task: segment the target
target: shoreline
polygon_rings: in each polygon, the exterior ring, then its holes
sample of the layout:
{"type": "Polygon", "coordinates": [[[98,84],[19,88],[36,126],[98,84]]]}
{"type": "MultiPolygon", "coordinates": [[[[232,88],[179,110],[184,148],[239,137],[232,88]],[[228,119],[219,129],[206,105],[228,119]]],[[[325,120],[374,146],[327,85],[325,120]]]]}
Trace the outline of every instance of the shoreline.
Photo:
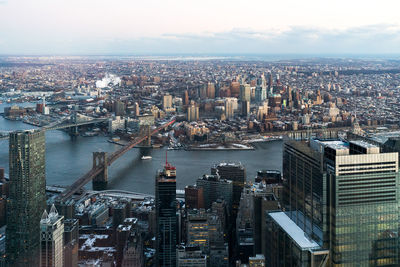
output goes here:
{"type": "Polygon", "coordinates": [[[231,144],[233,145],[225,146],[224,145],[210,146],[212,145],[208,146],[201,147],[195,146],[197,147],[190,146],[185,148],[184,150],[191,151],[224,151],[243,150],[255,150],[255,147],[251,146],[247,146],[242,144],[231,144]]]}

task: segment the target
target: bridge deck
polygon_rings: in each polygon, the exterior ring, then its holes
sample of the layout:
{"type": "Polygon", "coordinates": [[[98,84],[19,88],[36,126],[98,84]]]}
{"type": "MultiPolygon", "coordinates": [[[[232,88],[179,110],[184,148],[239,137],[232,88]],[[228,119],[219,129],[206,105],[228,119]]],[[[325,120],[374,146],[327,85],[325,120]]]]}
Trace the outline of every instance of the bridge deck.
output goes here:
{"type": "MultiPolygon", "coordinates": [[[[108,118],[103,118],[101,119],[97,119],[75,123],[71,123],[65,124],[64,123],[60,124],[43,126],[41,129],[46,130],[44,131],[57,130],[73,127],[74,127],[91,124],[99,123],[108,120],[108,118]]],[[[0,136],[0,140],[7,140],[9,139],[9,135],[4,135],[6,136],[0,136]]],[[[2,132],[6,132],[8,131],[4,131],[2,132]]]]}
{"type": "MultiPolygon", "coordinates": [[[[104,166],[98,166],[82,176],[66,189],[63,193],[59,195],[59,199],[65,201],[75,193],[78,191],[86,184],[104,170],[104,166]]],[[[154,135],[161,130],[169,126],[175,122],[175,119],[162,125],[152,131],[149,135],[145,135],[141,137],[136,138],[132,141],[120,149],[111,154],[107,159],[107,165],[110,165],[116,160],[132,148],[139,144],[150,136],[154,135]]]]}

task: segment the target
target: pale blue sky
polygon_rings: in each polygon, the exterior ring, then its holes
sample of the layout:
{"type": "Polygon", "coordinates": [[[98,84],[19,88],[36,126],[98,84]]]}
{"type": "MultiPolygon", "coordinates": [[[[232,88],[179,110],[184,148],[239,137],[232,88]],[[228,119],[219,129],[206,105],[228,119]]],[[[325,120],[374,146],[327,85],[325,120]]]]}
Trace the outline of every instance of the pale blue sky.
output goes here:
{"type": "Polygon", "coordinates": [[[396,0],[337,0],[333,1],[319,0],[249,0],[245,1],[239,0],[98,0],[0,0],[0,54],[117,54],[218,53],[259,53],[263,54],[282,53],[302,53],[306,54],[321,53],[400,53],[400,2],[396,0]]]}

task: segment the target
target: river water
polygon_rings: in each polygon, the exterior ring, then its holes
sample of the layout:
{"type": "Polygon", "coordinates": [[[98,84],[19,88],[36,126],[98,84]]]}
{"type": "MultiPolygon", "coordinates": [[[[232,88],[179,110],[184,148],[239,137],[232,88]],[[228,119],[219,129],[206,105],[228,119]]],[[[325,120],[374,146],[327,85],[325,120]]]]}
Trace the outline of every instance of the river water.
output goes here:
{"type": "MultiPolygon", "coordinates": [[[[177,168],[177,189],[183,189],[186,185],[194,184],[196,179],[204,174],[208,174],[212,165],[219,162],[239,161],[245,166],[248,180],[253,180],[257,170],[264,169],[271,169],[282,170],[282,141],[272,141],[264,143],[256,143],[256,150],[242,151],[192,151],[176,150],[168,151],[168,161],[177,168]]],[[[102,151],[113,152],[121,147],[107,142],[108,138],[103,136],[89,137],[79,137],[75,140],[71,140],[69,135],[60,130],[46,132],[46,180],[48,185],[68,185],[92,168],[92,151],[102,151]]],[[[166,149],[143,150],[134,148],[126,153],[109,167],[109,189],[125,190],[149,194],[154,194],[154,178],[157,170],[162,169],[165,162],[166,149]],[[153,156],[152,160],[141,160],[141,156],[144,154],[153,156]]],[[[35,128],[19,121],[9,121],[0,116],[0,131],[35,128]]],[[[8,141],[0,141],[0,167],[4,167],[8,174],[8,141]]],[[[0,113],[3,109],[8,104],[0,104],[0,113]]]]}

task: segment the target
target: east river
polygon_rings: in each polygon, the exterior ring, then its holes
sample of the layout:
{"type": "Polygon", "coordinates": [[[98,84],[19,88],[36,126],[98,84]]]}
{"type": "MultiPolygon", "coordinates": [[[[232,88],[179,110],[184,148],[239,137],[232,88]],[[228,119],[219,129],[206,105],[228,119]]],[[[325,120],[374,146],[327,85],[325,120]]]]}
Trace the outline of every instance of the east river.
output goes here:
{"type": "MultiPolygon", "coordinates": [[[[168,161],[177,167],[177,188],[182,189],[187,185],[195,183],[196,179],[204,174],[209,174],[211,166],[220,162],[239,161],[245,166],[248,180],[253,180],[257,170],[266,169],[282,170],[282,141],[255,143],[256,150],[228,151],[200,151],[168,150],[168,161]]],[[[48,185],[69,185],[75,180],[91,169],[92,165],[92,151],[102,151],[113,152],[121,147],[107,142],[108,137],[103,136],[87,137],[79,137],[75,140],[71,140],[70,136],[64,131],[55,130],[46,132],[46,180],[48,185]]],[[[150,194],[154,194],[154,178],[157,170],[162,169],[165,162],[166,148],[145,151],[134,147],[109,167],[109,189],[118,189],[150,194]],[[143,153],[153,156],[151,160],[140,160],[143,153]]],[[[9,121],[0,116],[0,131],[7,131],[34,128],[19,121],[9,121]]],[[[8,141],[0,139],[0,167],[4,167],[8,174],[8,141]]],[[[6,104],[0,104],[0,112],[2,112],[6,104]]]]}

